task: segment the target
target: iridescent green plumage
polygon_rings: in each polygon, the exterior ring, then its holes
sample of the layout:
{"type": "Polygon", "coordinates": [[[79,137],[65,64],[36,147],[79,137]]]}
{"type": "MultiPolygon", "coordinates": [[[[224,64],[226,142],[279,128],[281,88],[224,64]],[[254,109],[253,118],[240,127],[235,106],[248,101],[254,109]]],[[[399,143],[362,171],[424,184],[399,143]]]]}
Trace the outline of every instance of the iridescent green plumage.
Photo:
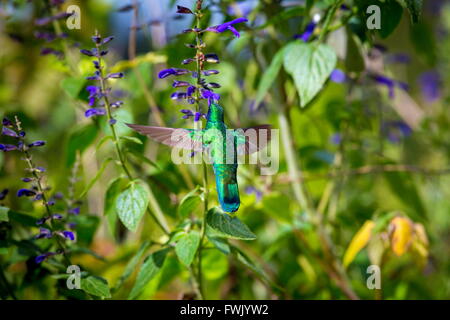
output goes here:
{"type": "MultiPolygon", "coordinates": [[[[244,133],[247,129],[254,129],[257,131],[261,129],[269,130],[270,126],[266,125],[240,130],[231,130],[227,131],[227,127],[224,122],[224,115],[223,108],[219,105],[215,103],[210,103],[208,110],[205,129],[200,130],[188,129],[178,129],[137,125],[129,124],[129,126],[140,133],[148,135],[159,142],[175,147],[193,150],[197,152],[208,150],[211,158],[214,172],[218,199],[222,209],[226,212],[233,212],[237,211],[240,205],[240,200],[237,179],[237,170],[238,166],[237,159],[238,154],[243,153],[252,153],[258,151],[267,141],[261,143],[258,141],[249,142],[244,133]]],[[[266,136],[270,139],[270,135],[266,136]]]]}

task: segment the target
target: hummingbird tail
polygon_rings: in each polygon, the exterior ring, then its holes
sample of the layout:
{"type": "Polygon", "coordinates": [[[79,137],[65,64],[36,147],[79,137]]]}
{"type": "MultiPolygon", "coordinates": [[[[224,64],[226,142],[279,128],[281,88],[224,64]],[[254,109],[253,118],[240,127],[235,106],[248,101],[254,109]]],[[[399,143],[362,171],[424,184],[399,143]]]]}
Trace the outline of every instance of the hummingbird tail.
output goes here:
{"type": "Polygon", "coordinates": [[[238,210],[240,203],[239,191],[235,173],[233,178],[228,177],[224,177],[223,175],[216,173],[216,187],[218,195],[219,202],[223,211],[228,212],[234,212],[238,210]]]}

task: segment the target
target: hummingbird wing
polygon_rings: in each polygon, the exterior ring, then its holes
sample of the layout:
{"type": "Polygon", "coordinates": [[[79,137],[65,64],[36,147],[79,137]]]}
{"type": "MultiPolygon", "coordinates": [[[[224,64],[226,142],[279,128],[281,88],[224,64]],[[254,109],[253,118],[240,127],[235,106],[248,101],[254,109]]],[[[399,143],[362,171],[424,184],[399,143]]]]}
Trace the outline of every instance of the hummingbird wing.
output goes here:
{"type": "Polygon", "coordinates": [[[235,131],[237,147],[237,152],[239,155],[246,154],[251,154],[257,152],[267,146],[271,139],[271,125],[267,124],[255,126],[253,127],[236,129],[235,131]]]}
{"type": "Polygon", "coordinates": [[[203,134],[203,130],[186,129],[161,127],[140,125],[132,124],[126,124],[131,128],[136,131],[142,134],[150,137],[154,140],[163,144],[173,147],[195,151],[203,151],[204,147],[202,139],[203,134]]]}

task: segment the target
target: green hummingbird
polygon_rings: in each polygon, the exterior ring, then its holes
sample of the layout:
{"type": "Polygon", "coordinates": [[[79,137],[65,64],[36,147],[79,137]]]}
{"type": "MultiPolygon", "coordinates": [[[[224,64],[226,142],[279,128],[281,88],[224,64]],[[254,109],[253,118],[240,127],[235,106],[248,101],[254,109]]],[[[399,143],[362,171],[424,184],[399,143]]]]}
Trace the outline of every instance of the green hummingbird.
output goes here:
{"type": "Polygon", "coordinates": [[[237,129],[232,130],[228,129],[224,122],[224,112],[222,107],[216,103],[210,103],[206,117],[206,125],[204,129],[179,129],[131,124],[127,124],[129,127],[142,134],[147,135],[156,141],[171,146],[191,150],[195,152],[209,151],[215,176],[216,188],[220,205],[224,212],[236,212],[240,205],[240,200],[237,179],[237,170],[238,166],[237,155],[254,153],[261,149],[267,144],[270,139],[270,125],[261,125],[249,128],[237,129]],[[253,129],[253,135],[248,134],[250,129],[253,129]],[[262,136],[258,133],[263,130],[262,136]]]}

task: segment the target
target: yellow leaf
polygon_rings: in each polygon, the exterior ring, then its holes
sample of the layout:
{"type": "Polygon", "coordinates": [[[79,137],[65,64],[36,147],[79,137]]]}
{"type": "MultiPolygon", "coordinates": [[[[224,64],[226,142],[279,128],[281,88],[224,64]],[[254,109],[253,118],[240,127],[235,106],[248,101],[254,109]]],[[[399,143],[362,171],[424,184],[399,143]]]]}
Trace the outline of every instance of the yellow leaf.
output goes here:
{"type": "Polygon", "coordinates": [[[372,229],[374,228],[375,224],[372,220],[367,220],[360,229],[355,235],[351,241],[344,255],[343,261],[344,267],[347,267],[354,259],[359,251],[365,247],[369,241],[371,237],[372,229]]]}
{"type": "Polygon", "coordinates": [[[390,223],[393,230],[391,238],[391,244],[393,252],[398,256],[402,255],[408,250],[411,243],[412,238],[413,234],[413,225],[411,221],[407,218],[401,217],[399,216],[392,219],[390,223]]]}

